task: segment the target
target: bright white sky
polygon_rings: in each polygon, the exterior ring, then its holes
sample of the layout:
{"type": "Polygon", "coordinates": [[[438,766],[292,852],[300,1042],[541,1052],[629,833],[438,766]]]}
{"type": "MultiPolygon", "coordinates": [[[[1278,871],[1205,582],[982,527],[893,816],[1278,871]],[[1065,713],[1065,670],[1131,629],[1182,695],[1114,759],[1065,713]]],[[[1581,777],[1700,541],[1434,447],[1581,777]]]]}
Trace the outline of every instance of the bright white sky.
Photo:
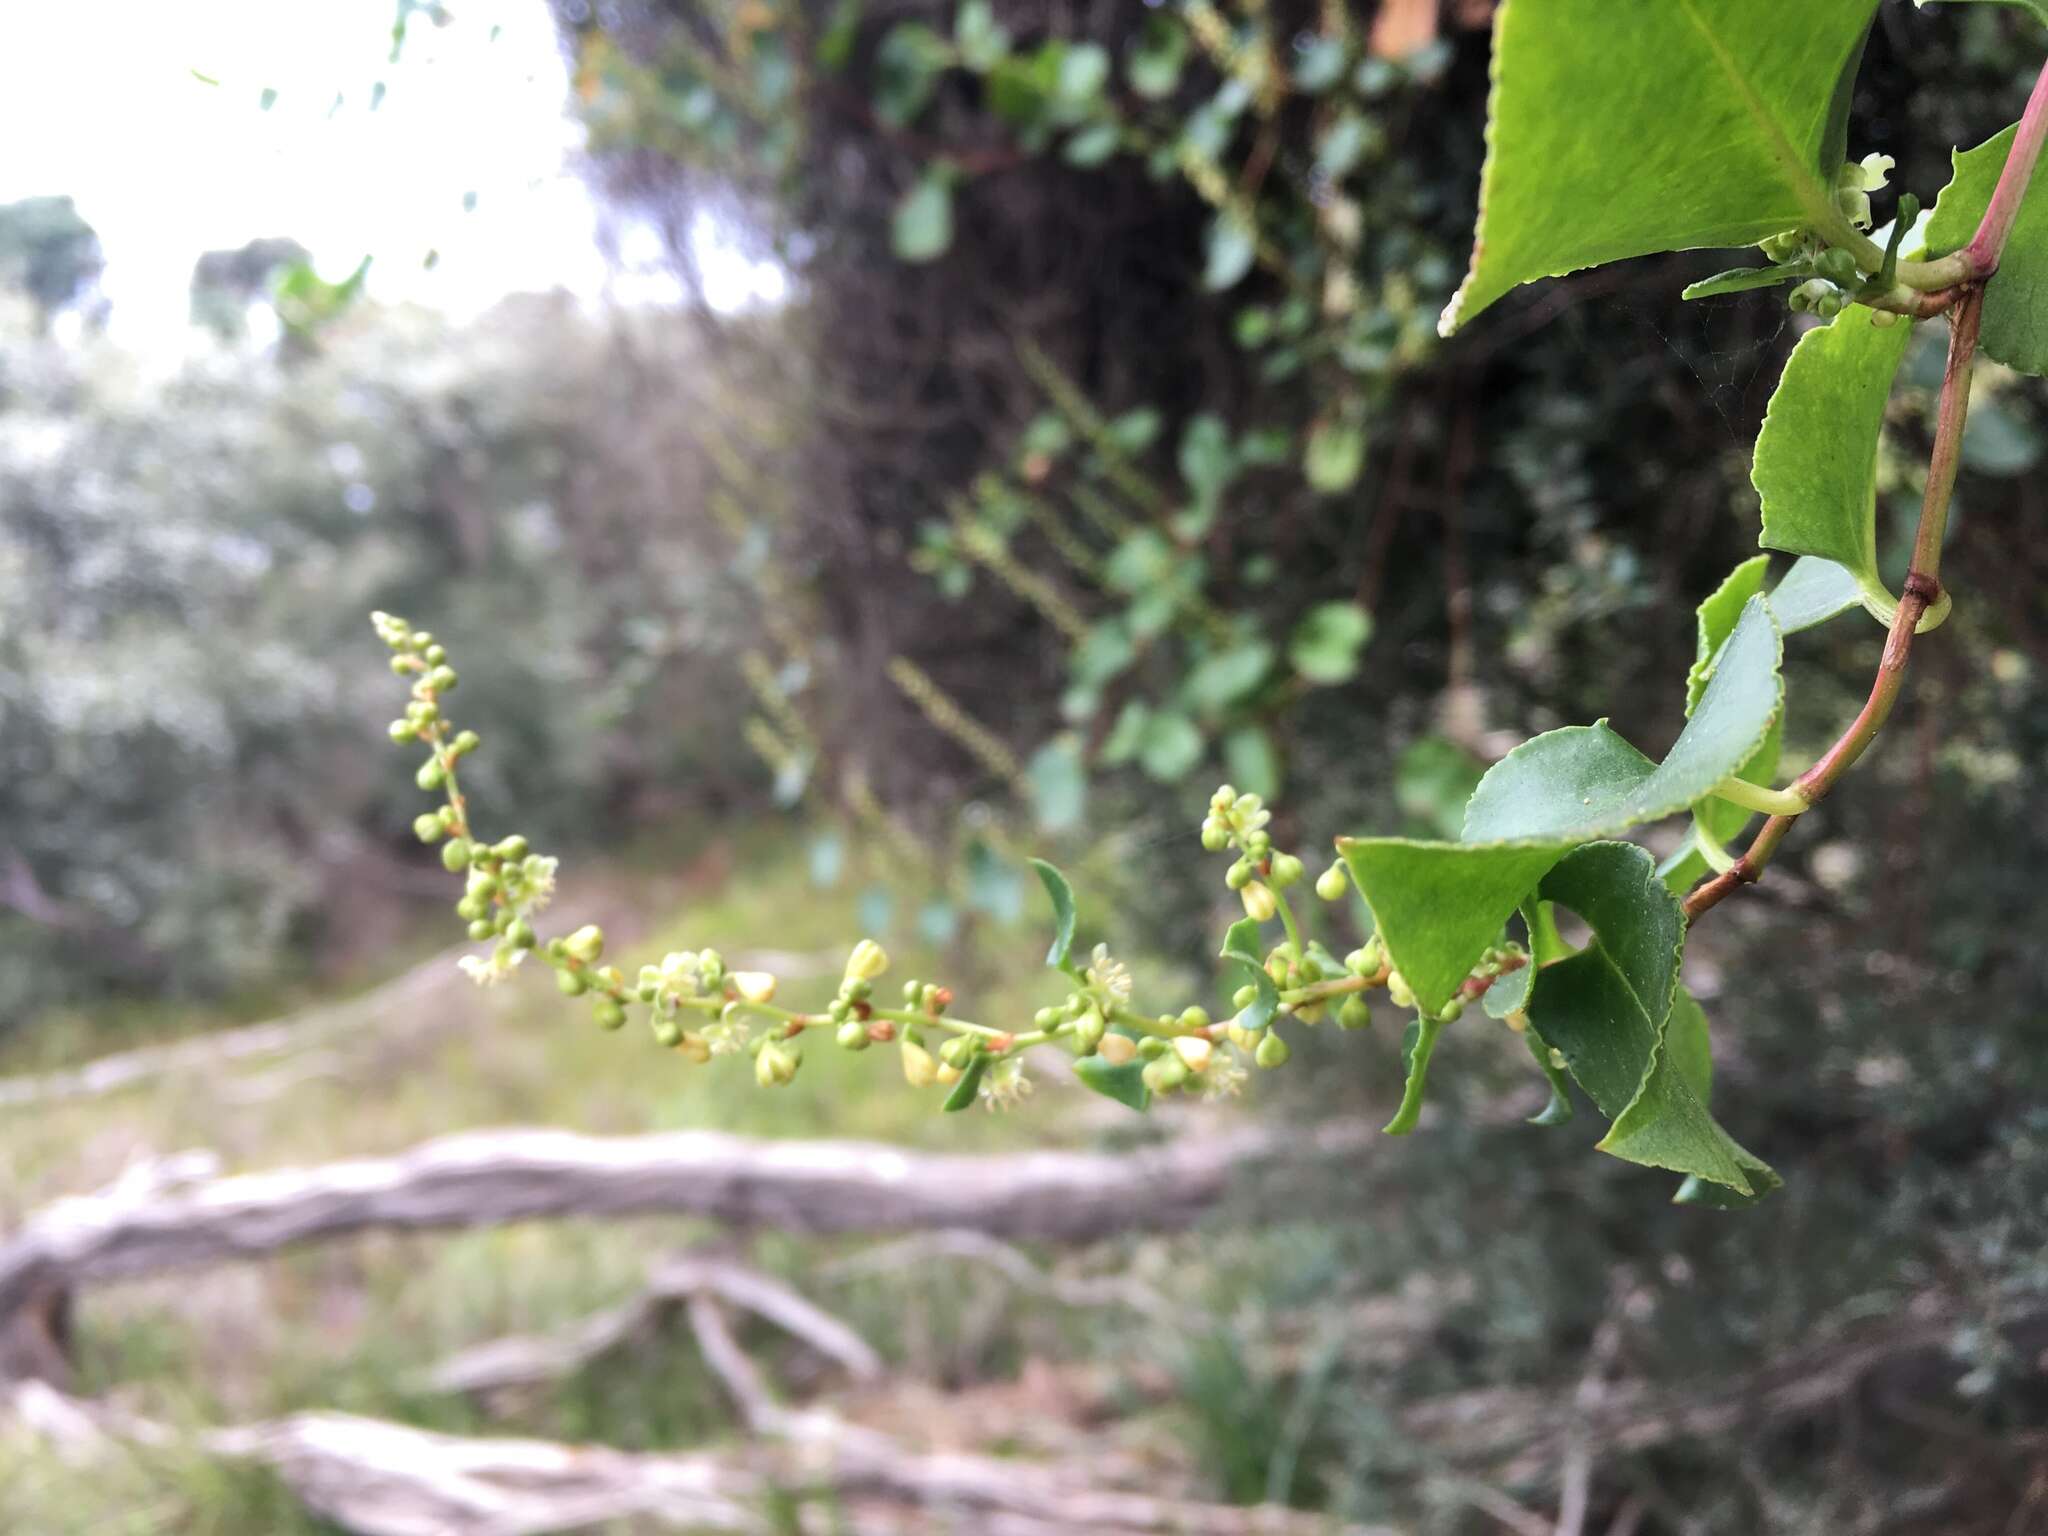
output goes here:
{"type": "MultiPolygon", "coordinates": [[[[661,303],[677,294],[649,230],[621,231],[622,272],[609,272],[597,244],[598,210],[569,165],[582,131],[566,114],[567,71],[544,0],[451,0],[445,28],[415,14],[399,64],[388,64],[392,0],[51,0],[10,7],[0,59],[0,201],[47,193],[69,193],[100,234],[108,263],[102,282],[116,339],[145,351],[185,348],[189,280],[195,256],[263,236],[292,236],[310,248],[323,275],[338,279],[371,254],[370,291],[382,301],[422,301],[462,318],[515,291],[565,287],[583,296],[661,303]],[[372,87],[381,80],[386,94],[372,111],[372,87]],[[266,88],[277,93],[268,112],[259,105],[266,88]]],[[[746,262],[706,230],[697,243],[711,302],[726,308],[782,294],[781,269],[746,262]]]]}

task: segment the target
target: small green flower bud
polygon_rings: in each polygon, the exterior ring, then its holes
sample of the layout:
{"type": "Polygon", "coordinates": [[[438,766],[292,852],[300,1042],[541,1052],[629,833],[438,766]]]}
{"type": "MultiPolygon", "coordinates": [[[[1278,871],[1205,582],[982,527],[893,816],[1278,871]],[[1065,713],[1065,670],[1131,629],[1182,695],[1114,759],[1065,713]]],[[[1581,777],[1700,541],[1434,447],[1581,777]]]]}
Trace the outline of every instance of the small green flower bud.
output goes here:
{"type": "Polygon", "coordinates": [[[481,941],[492,937],[496,931],[495,925],[487,918],[480,918],[471,922],[468,926],[468,936],[473,940],[481,941]]]}
{"type": "Polygon", "coordinates": [[[1166,1094],[1174,1092],[1184,1085],[1189,1075],[1189,1067],[1176,1055],[1165,1055],[1149,1061],[1143,1069],[1142,1074],[1143,1081],[1155,1093],[1166,1094]]]}
{"type": "Polygon", "coordinates": [[[1460,997],[1454,996],[1440,1011],[1437,1016],[1439,1021],[1447,1024],[1455,1021],[1461,1016],[1465,1008],[1465,1001],[1460,997]]]}
{"type": "Polygon", "coordinates": [[[600,1028],[609,1031],[616,1030],[623,1026],[627,1017],[625,1008],[613,998],[606,997],[599,1000],[595,1006],[593,1015],[595,1021],[600,1028]]]}
{"type": "Polygon", "coordinates": [[[758,1083],[763,1087],[777,1087],[786,1085],[794,1078],[801,1059],[799,1052],[792,1047],[771,1040],[765,1042],[755,1057],[755,1073],[758,1083]]]}
{"type": "Polygon", "coordinates": [[[885,972],[889,963],[888,956],[882,946],[871,939],[861,939],[849,955],[844,974],[846,980],[872,982],[885,972]]]}
{"type": "Polygon", "coordinates": [[[414,651],[423,651],[435,644],[435,636],[429,631],[420,630],[410,634],[407,642],[414,651]]]}
{"type": "Polygon", "coordinates": [[[492,852],[498,858],[507,862],[523,861],[529,851],[528,839],[522,835],[514,834],[502,840],[493,846],[492,852]]]}
{"type": "Polygon", "coordinates": [[[1264,858],[1272,850],[1272,839],[1271,834],[1262,830],[1255,830],[1247,835],[1245,842],[1248,853],[1255,858],[1264,858]]]}
{"type": "Polygon", "coordinates": [[[425,761],[416,772],[416,783],[421,790],[428,792],[438,791],[445,783],[446,773],[438,756],[425,761]]]}
{"type": "Polygon", "coordinates": [[[440,707],[430,699],[414,699],[406,705],[406,717],[417,727],[431,725],[440,718],[440,707]]]}
{"type": "Polygon", "coordinates": [[[1168,1041],[1159,1037],[1148,1035],[1139,1039],[1136,1043],[1137,1054],[1140,1058],[1148,1060],[1156,1059],[1169,1049],[1168,1041]]]}
{"type": "Polygon", "coordinates": [[[391,657],[389,664],[390,670],[395,674],[402,677],[410,674],[415,668],[415,664],[410,657],[401,655],[391,657]]]}
{"type": "Polygon", "coordinates": [[[1178,1023],[1182,1028],[1190,1030],[1206,1028],[1212,1023],[1211,1018],[1207,1011],[1198,1005],[1190,1005],[1182,1011],[1178,1018],[1178,1023]]]}
{"type": "Polygon", "coordinates": [[[432,667],[425,679],[429,687],[438,693],[451,691],[457,686],[459,679],[455,670],[445,664],[432,667]]]}
{"type": "Polygon", "coordinates": [[[835,999],[827,1011],[828,1017],[835,1023],[843,1023],[851,1017],[851,1006],[845,999],[835,999]]]}
{"type": "Polygon", "coordinates": [[[1807,232],[1803,227],[1783,231],[1760,242],[1759,247],[1765,256],[1774,263],[1782,263],[1792,260],[1804,249],[1808,238],[1807,232]]]}
{"type": "Polygon", "coordinates": [[[1389,997],[1396,1007],[1409,1008],[1416,1006],[1413,993],[1402,974],[1398,970],[1390,972],[1387,983],[1389,997]]]}
{"type": "Polygon", "coordinates": [[[458,916],[466,922],[473,921],[486,915],[487,902],[466,893],[463,898],[455,904],[455,910],[458,916]]]}
{"type": "Polygon", "coordinates": [[[684,1039],[684,1032],[679,1021],[673,1017],[657,1011],[650,1020],[650,1028],[655,1041],[664,1048],[675,1048],[684,1039]]]}
{"type": "Polygon", "coordinates": [[[556,971],[556,979],[559,990],[565,995],[573,997],[583,994],[587,989],[587,982],[582,973],[565,968],[556,971]]]}
{"type": "Polygon", "coordinates": [[[1347,998],[1337,1013],[1336,1021],[1341,1029],[1356,1030],[1368,1027],[1371,1022],[1371,1007],[1360,997],[1355,994],[1347,998]]]}
{"type": "Polygon", "coordinates": [[[905,981],[902,990],[902,998],[906,1007],[917,1007],[921,999],[924,987],[924,983],[920,980],[914,978],[905,981]]]}
{"type": "Polygon", "coordinates": [[[1345,867],[1341,862],[1328,867],[1316,878],[1315,891],[1319,898],[1326,902],[1336,902],[1344,896],[1349,885],[1345,867]]]}
{"type": "Polygon", "coordinates": [[[1248,983],[1237,989],[1232,998],[1233,1007],[1240,1011],[1251,1006],[1258,996],[1257,984],[1248,983]]]}
{"type": "Polygon", "coordinates": [[[1269,877],[1270,882],[1275,889],[1285,889],[1295,884],[1304,876],[1304,866],[1300,858],[1291,854],[1281,853],[1272,857],[1269,877]]]}
{"type": "Polygon", "coordinates": [[[1063,1015],[1060,1009],[1051,1006],[1038,1009],[1033,1016],[1033,1027],[1040,1030],[1050,1030],[1058,1026],[1063,1020],[1063,1015]]]}
{"type": "Polygon", "coordinates": [[[506,930],[506,938],[516,948],[524,950],[533,948],[537,941],[537,936],[531,925],[523,918],[514,916],[506,930]]]}
{"type": "Polygon", "coordinates": [[[566,954],[585,963],[594,963],[602,954],[605,941],[602,929],[595,924],[586,924],[569,935],[565,942],[566,954]]]}
{"type": "Polygon", "coordinates": [[[856,1020],[848,1020],[840,1024],[835,1033],[836,1043],[842,1048],[853,1051],[861,1051],[867,1049],[871,1042],[867,1027],[864,1023],[856,1020]]]}
{"type": "Polygon", "coordinates": [[[1201,828],[1201,842],[1204,849],[1210,852],[1220,852],[1229,845],[1230,833],[1227,824],[1214,816],[1204,821],[1201,828]]]}
{"type": "Polygon", "coordinates": [[[415,739],[417,734],[414,724],[410,720],[394,719],[387,728],[387,733],[393,744],[404,744],[415,739]]]}
{"type": "Polygon", "coordinates": [[[473,865],[469,872],[467,880],[467,893],[484,901],[489,901],[501,890],[501,883],[498,877],[487,870],[473,865]]]}
{"type": "Polygon", "coordinates": [[[1277,899],[1273,891],[1262,882],[1252,881],[1241,889],[1240,893],[1245,912],[1256,922],[1264,922],[1272,919],[1277,913],[1277,899]]]}
{"type": "Polygon", "coordinates": [[[430,644],[422,651],[422,657],[430,666],[443,664],[447,658],[447,653],[444,647],[438,644],[430,644]]]}
{"type": "Polygon", "coordinates": [[[553,960],[559,961],[567,958],[568,953],[566,940],[559,936],[548,941],[546,948],[547,955],[553,960]]]}
{"type": "Polygon", "coordinates": [[[1292,1053],[1284,1040],[1277,1033],[1268,1032],[1259,1042],[1254,1053],[1254,1060],[1259,1067],[1266,1069],[1276,1069],[1286,1064],[1292,1053]]]}
{"type": "Polygon", "coordinates": [[[858,979],[843,980],[840,989],[840,997],[850,1002],[863,1002],[870,999],[873,989],[869,981],[858,979]]]}
{"type": "Polygon", "coordinates": [[[1073,1026],[1073,1039],[1083,1054],[1091,1053],[1107,1045],[1109,1038],[1121,1039],[1121,1037],[1107,1037],[1107,1024],[1100,1012],[1090,1011],[1082,1016],[1073,1026]]]}
{"type": "Polygon", "coordinates": [[[1848,251],[1838,248],[1830,248],[1820,253],[1813,264],[1820,275],[1839,285],[1847,287],[1860,281],[1861,273],[1854,258],[1848,251]]]}
{"type": "Polygon", "coordinates": [[[448,830],[437,813],[429,812],[416,817],[413,826],[414,833],[420,842],[430,845],[440,842],[448,830]]]}
{"type": "Polygon", "coordinates": [[[1232,864],[1226,872],[1225,883],[1229,889],[1241,891],[1252,881],[1256,873],[1255,867],[1249,859],[1241,858],[1232,864]]]}
{"type": "Polygon", "coordinates": [[[480,738],[474,730],[463,730],[455,737],[450,747],[451,752],[458,757],[472,753],[480,744],[480,738]]]}
{"type": "Polygon", "coordinates": [[[1213,811],[1227,812],[1233,808],[1237,797],[1235,788],[1226,782],[1212,794],[1210,805],[1213,811]]]}
{"type": "Polygon", "coordinates": [[[939,1056],[945,1064],[964,1069],[979,1051],[979,1043],[973,1036],[959,1035],[946,1040],[940,1047],[939,1056]]]}

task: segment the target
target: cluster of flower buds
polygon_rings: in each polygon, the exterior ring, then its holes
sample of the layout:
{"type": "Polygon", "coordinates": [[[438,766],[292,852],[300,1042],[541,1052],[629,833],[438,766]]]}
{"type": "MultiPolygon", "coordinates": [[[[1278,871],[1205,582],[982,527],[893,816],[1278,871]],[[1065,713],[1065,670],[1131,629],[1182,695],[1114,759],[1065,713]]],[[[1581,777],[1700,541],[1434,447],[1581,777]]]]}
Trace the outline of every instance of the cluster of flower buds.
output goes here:
{"type": "MultiPolygon", "coordinates": [[[[1804,225],[1766,238],[1758,244],[1765,257],[1782,267],[1802,269],[1806,275],[1787,295],[1788,306],[1795,312],[1811,313],[1824,320],[1832,319],[1873,285],[1850,251],[1829,246],[1819,233],[1804,225]]],[[[1854,230],[1869,231],[1875,222],[1870,193],[1886,188],[1894,160],[1889,155],[1873,154],[1840,167],[1834,190],[1837,207],[1854,230]]],[[[1917,202],[1901,198],[1901,222],[1909,222],[1917,213],[1917,202]]],[[[1897,240],[1890,259],[1896,260],[1897,240]]],[[[1889,282],[1889,265],[1882,281],[1889,282]]]]}

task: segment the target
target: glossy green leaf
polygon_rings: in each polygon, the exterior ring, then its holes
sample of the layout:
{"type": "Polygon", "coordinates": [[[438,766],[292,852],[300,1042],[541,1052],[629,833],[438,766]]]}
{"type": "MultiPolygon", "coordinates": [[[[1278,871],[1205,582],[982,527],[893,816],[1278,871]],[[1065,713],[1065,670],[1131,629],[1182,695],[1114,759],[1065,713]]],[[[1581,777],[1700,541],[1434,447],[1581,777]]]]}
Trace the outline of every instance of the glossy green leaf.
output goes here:
{"type": "Polygon", "coordinates": [[[950,177],[929,169],[906,193],[894,211],[891,227],[892,248],[899,259],[913,263],[929,262],[944,254],[951,244],[953,236],[953,197],[950,177]]]}
{"type": "Polygon", "coordinates": [[[1662,764],[1653,763],[1603,723],[1551,731],[1517,747],[1487,772],[1466,807],[1464,838],[1477,844],[1512,838],[1590,842],[1683,811],[1748,762],[1765,742],[1781,709],[1780,639],[1764,598],[1749,598],[1690,719],[1662,764]]]}
{"type": "Polygon", "coordinates": [[[961,1076],[953,1085],[942,1105],[943,1112],[955,1113],[968,1109],[974,1104],[980,1084],[988,1069],[991,1057],[979,1051],[961,1071],[961,1076]]]}
{"type": "Polygon", "coordinates": [[[1443,843],[1394,838],[1344,838],[1337,843],[1395,967],[1399,969],[1426,1014],[1440,1013],[1488,947],[1498,942],[1507,919],[1570,847],[1564,842],[1443,843]]]}
{"type": "Polygon", "coordinates": [[[1048,741],[1035,752],[1026,764],[1025,772],[1039,829],[1049,832],[1061,832],[1078,828],[1086,812],[1087,774],[1080,744],[1072,735],[1060,735],[1048,741]]]}
{"type": "Polygon", "coordinates": [[[1236,1022],[1246,1029],[1257,1030],[1268,1025],[1277,1011],[1279,1000],[1277,987],[1266,970],[1259,924],[1248,917],[1237,921],[1227,930],[1220,957],[1237,963],[1244,977],[1236,986],[1249,982],[1257,988],[1257,997],[1236,1015],[1236,1022]]]}
{"type": "Polygon", "coordinates": [[[1237,214],[1227,209],[1215,215],[1210,224],[1206,240],[1202,286],[1213,293],[1231,289],[1248,274],[1256,255],[1256,234],[1249,224],[1237,214]]]}
{"type": "Polygon", "coordinates": [[[929,101],[939,77],[952,60],[952,49],[931,27],[913,22],[892,26],[876,50],[874,104],[877,115],[893,127],[908,127],[929,101]]]}
{"type": "Polygon", "coordinates": [[[1098,1054],[1077,1058],[1073,1065],[1074,1076],[1086,1087],[1135,1111],[1144,1112],[1149,1106],[1151,1096],[1149,1088],[1143,1081],[1143,1063],[1135,1059],[1121,1064],[1112,1064],[1098,1054]]]}
{"type": "Polygon", "coordinates": [[[1715,656],[1732,633],[1750,599],[1762,590],[1770,558],[1761,554],[1743,562],[1699,605],[1696,616],[1696,658],[1688,674],[1686,712],[1692,714],[1705,690],[1715,656]]]}
{"type": "Polygon", "coordinates": [[[1788,635],[1819,625],[1860,604],[1863,593],[1855,574],[1840,564],[1814,555],[1799,558],[1768,596],[1782,633],[1788,635]]]}
{"type": "Polygon", "coordinates": [[[1069,957],[1074,938],[1077,917],[1075,900],[1070,884],[1059,869],[1045,860],[1032,858],[1030,862],[1046,891],[1053,909],[1054,921],[1054,937],[1046,957],[1046,965],[1064,971],[1069,969],[1069,957]]]}
{"type": "Polygon", "coordinates": [[[1874,311],[1852,304],[1831,323],[1807,332],[1795,347],[1769,405],[1755,451],[1752,478],[1762,502],[1762,546],[1833,560],[1852,572],[1867,599],[1883,607],[1891,602],[1877,570],[1875,526],[1876,463],[1885,407],[1912,331],[1903,321],[1883,329],[1872,324],[1874,311]]]}
{"type": "Polygon", "coordinates": [[[1487,153],[1472,269],[1439,323],[1445,335],[1520,283],[1625,258],[1674,249],[1748,245],[1789,227],[1833,216],[1832,181],[1841,153],[1840,87],[1857,57],[1877,0],[1671,0],[1503,0],[1496,23],[1487,153]]]}
{"type": "Polygon", "coordinates": [[[1372,618],[1362,606],[1352,602],[1334,601],[1316,605],[1301,617],[1288,639],[1288,658],[1297,673],[1312,683],[1331,685],[1348,681],[1357,673],[1360,652],[1372,635],[1372,618]]]}
{"type": "Polygon", "coordinates": [[[1402,1046],[1405,1075],[1402,1099],[1395,1115],[1383,1128],[1385,1135],[1408,1135],[1418,1124],[1426,1093],[1428,1070],[1437,1041],[1444,1026],[1437,1018],[1424,1016],[1411,1020],[1404,1031],[1402,1046]]]}
{"type": "MultiPolygon", "coordinates": [[[[2037,169],[2022,198],[1997,269],[1985,287],[1985,312],[1975,343],[1990,359],[2022,373],[2048,374],[2048,189],[2048,177],[2037,169]]],[[[1956,177],[1942,192],[1927,220],[1927,255],[1945,256],[1968,245],[1986,211],[2019,124],[1956,157],[1956,177]]]]}
{"type": "Polygon", "coordinates": [[[1658,880],[1649,854],[1632,844],[1605,842],[1580,847],[1547,874],[1541,895],[1577,913],[1594,932],[1588,947],[1541,969],[1530,992],[1529,1021],[1563,1056],[1573,1077],[1613,1123],[1599,1148],[1627,1160],[1696,1176],[1748,1196],[1762,1180],[1764,1166],[1738,1146],[1712,1118],[1687,1075],[1697,1065],[1691,1042],[1667,1048],[1668,1028],[1677,998],[1686,923],[1677,900],[1658,880]]]}
{"type": "Polygon", "coordinates": [[[1365,461],[1366,435],[1362,425],[1344,420],[1325,420],[1317,424],[1311,432],[1305,451],[1303,465],[1304,474],[1311,488],[1322,494],[1336,494],[1350,489],[1357,483],[1365,461]]]}

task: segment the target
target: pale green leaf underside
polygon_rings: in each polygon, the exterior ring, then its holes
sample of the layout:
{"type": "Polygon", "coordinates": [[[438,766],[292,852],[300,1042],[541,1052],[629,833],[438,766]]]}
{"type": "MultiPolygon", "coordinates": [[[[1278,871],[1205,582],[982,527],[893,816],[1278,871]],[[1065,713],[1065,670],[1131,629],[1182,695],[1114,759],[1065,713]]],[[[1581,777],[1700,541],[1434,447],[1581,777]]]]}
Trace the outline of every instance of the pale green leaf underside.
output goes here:
{"type": "Polygon", "coordinates": [[[1691,719],[1663,763],[1654,763],[1604,724],[1551,731],[1516,748],[1488,771],[1467,804],[1463,835],[1468,841],[1489,842],[1512,838],[1579,842],[1617,835],[1628,828],[1685,810],[1750,761],[1770,733],[1781,706],[1780,638],[1765,598],[1752,595],[1717,659],[1691,719]]]}
{"type": "Polygon", "coordinates": [[[1746,245],[1831,212],[1837,87],[1857,55],[1877,0],[1558,0],[1505,0],[1497,13],[1485,165],[1472,268],[1439,323],[1446,335],[1518,284],[1626,258],[1668,250],[1746,245]]]}
{"type": "Polygon", "coordinates": [[[1488,947],[1498,941],[1509,915],[1571,846],[1565,842],[1443,843],[1394,838],[1345,838],[1337,844],[1368,907],[1394,967],[1399,969],[1425,1012],[1439,1013],[1488,947]]]}
{"type": "Polygon", "coordinates": [[[1855,575],[1840,563],[1816,556],[1806,556],[1798,559],[1770,594],[1771,607],[1783,634],[1788,635],[1819,625],[1860,604],[1863,593],[1855,575]]]}
{"type": "MultiPolygon", "coordinates": [[[[1995,275],[1986,283],[1980,335],[1980,348],[1989,358],[2028,374],[2048,375],[2048,189],[2048,176],[2037,170],[2021,203],[1995,275]]],[[[1930,255],[1943,256],[1968,245],[1983,215],[2015,137],[2017,124],[1977,148],[1954,155],[1954,179],[1942,193],[1927,226],[1926,239],[1930,255]]]]}
{"type": "Polygon", "coordinates": [[[1613,1123],[1599,1148],[1626,1160],[1696,1176],[1746,1196],[1759,1192],[1767,1171],[1714,1121],[1697,1089],[1700,1042],[1686,1039],[1677,1050],[1665,1048],[1675,1002],[1686,923],[1677,901],[1658,880],[1649,854],[1630,843],[1594,843],[1578,849],[1549,872],[1540,893],[1578,913],[1594,931],[1585,949],[1539,971],[1527,1006],[1531,1023],[1564,1057],[1573,1076],[1613,1123]]]}
{"type": "Polygon", "coordinates": [[[1891,601],[1877,570],[1875,526],[1876,463],[1885,407],[1912,329],[1903,322],[1881,329],[1872,324],[1873,311],[1852,305],[1830,324],[1810,331],[1797,343],[1771,399],[1756,448],[1751,476],[1762,501],[1762,546],[1825,558],[1847,568],[1870,603],[1888,608],[1891,601]]]}

